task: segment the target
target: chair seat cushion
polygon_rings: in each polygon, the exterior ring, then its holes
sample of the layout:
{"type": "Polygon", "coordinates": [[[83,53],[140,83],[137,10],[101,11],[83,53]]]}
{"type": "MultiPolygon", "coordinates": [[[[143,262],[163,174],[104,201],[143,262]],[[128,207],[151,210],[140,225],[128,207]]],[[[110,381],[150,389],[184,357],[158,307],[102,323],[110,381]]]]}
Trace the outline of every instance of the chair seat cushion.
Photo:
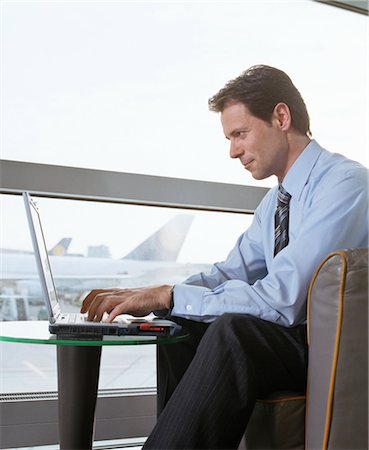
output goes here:
{"type": "Polygon", "coordinates": [[[255,407],[247,427],[245,438],[247,450],[258,449],[304,449],[305,398],[305,394],[293,392],[277,392],[265,398],[257,400],[255,407]]]}

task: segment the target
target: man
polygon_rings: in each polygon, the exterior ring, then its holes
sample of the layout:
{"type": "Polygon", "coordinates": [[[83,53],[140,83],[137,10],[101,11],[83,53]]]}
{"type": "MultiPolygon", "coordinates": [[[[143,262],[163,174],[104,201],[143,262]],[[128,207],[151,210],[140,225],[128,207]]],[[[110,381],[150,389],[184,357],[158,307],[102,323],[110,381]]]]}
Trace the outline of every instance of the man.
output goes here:
{"type": "Polygon", "coordinates": [[[277,390],[304,391],[306,371],[306,300],[308,287],[316,266],[328,253],[339,248],[364,247],[368,246],[368,172],[363,166],[340,155],[329,153],[311,139],[309,117],[301,95],[284,72],[268,66],[254,66],[229,83],[208,101],[210,109],[220,114],[225,137],[230,141],[230,156],[239,160],[255,179],[263,179],[272,175],[277,177],[278,185],[267,193],[255,212],[253,223],[240,237],[225,261],[214,264],[210,272],[193,276],[181,284],[138,289],[92,291],[83,302],[82,312],[87,312],[90,320],[101,320],[103,313],[109,312],[109,321],[122,312],[142,316],[152,311],[166,309],[171,317],[192,333],[188,341],[159,348],[159,419],[144,447],[148,449],[214,449],[237,448],[257,398],[277,390]]]}

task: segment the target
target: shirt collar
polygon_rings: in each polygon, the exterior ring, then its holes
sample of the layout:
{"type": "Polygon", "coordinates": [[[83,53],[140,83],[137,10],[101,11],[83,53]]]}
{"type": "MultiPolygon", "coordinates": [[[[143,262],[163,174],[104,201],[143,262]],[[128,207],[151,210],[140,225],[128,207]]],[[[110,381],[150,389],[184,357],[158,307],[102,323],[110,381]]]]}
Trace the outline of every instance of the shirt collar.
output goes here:
{"type": "Polygon", "coordinates": [[[313,168],[322,151],[322,149],[315,140],[311,140],[290,168],[285,177],[282,183],[284,188],[291,196],[297,200],[300,200],[303,189],[307,182],[313,168]]]}

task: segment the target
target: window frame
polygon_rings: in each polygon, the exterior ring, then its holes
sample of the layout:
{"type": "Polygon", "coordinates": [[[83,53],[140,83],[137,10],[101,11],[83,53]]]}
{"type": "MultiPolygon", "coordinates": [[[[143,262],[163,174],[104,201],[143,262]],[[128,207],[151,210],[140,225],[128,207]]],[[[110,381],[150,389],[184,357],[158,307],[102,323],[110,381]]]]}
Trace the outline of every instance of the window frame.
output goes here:
{"type": "Polygon", "coordinates": [[[315,0],[316,2],[326,4],[330,6],[341,8],[349,11],[365,15],[367,16],[368,14],[368,2],[365,0],[352,0],[348,1],[342,0],[315,0]]]}

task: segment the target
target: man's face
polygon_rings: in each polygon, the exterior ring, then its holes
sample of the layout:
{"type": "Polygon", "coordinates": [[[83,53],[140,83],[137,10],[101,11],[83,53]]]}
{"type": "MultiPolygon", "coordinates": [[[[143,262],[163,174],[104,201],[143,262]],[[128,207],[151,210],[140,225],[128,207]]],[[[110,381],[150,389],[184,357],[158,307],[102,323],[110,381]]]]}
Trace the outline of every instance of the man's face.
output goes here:
{"type": "Polygon", "coordinates": [[[251,114],[246,106],[241,103],[233,103],[225,107],[221,115],[221,120],[225,137],[230,140],[230,154],[231,158],[238,158],[246,170],[250,171],[253,177],[258,180],[266,178],[272,175],[276,175],[281,182],[288,170],[288,143],[286,135],[282,128],[280,119],[277,112],[273,113],[271,124],[267,123],[251,114]]]}

